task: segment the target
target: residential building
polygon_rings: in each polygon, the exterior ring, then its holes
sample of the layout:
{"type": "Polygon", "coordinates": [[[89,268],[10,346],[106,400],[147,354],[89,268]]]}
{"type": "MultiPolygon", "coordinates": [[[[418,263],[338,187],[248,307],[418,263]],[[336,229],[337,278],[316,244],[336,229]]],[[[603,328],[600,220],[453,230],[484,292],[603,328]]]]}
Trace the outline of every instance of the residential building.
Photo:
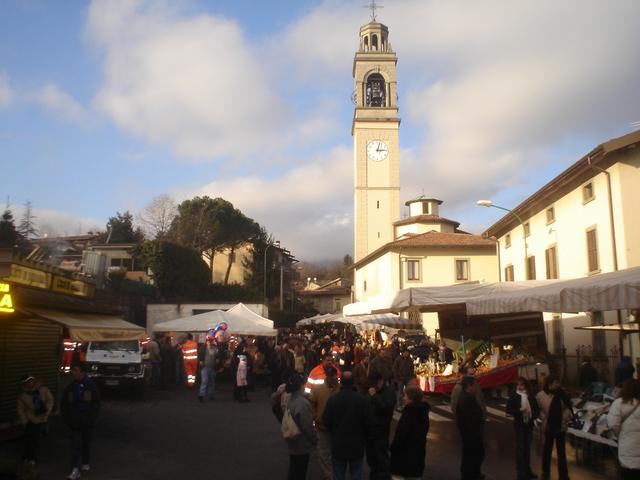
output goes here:
{"type": "Polygon", "coordinates": [[[122,243],[111,243],[105,244],[89,245],[86,251],[98,253],[106,258],[106,267],[108,272],[119,270],[124,272],[127,279],[148,282],[150,281],[148,273],[144,268],[140,259],[135,256],[134,249],[138,244],[122,243]]]}
{"type": "Polygon", "coordinates": [[[319,314],[334,313],[338,313],[342,312],[342,307],[350,303],[351,299],[351,282],[343,278],[337,278],[331,281],[318,285],[309,279],[305,288],[297,292],[297,294],[301,301],[310,303],[319,314]]]}
{"type": "MultiPolygon", "coordinates": [[[[443,201],[432,198],[420,197],[405,203],[410,209],[410,216],[393,224],[394,239],[358,261],[354,264],[355,280],[354,287],[355,301],[364,301],[379,294],[393,292],[407,287],[441,286],[475,281],[498,282],[498,275],[496,249],[495,241],[459,230],[459,222],[439,216],[439,208],[443,201]]],[[[438,319],[436,314],[426,313],[422,315],[423,325],[429,334],[433,335],[438,327],[438,319]]]]}
{"type": "MultiPolygon", "coordinates": [[[[640,266],[640,130],[611,140],[598,146],[521,203],[484,232],[484,236],[496,238],[499,245],[501,278],[506,281],[532,279],[576,278],[640,266]]],[[[639,357],[638,335],[630,335],[620,343],[620,334],[576,330],[574,327],[627,322],[628,312],[607,312],[592,314],[545,314],[547,339],[551,352],[560,353],[565,347],[567,353],[575,354],[578,349],[598,356],[613,355],[622,346],[625,353],[639,357]]]]}

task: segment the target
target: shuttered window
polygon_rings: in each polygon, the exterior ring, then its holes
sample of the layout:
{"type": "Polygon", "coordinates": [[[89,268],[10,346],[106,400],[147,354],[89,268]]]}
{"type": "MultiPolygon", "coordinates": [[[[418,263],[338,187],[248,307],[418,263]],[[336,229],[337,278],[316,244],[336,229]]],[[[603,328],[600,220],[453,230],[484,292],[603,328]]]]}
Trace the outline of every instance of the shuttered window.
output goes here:
{"type": "Polygon", "coordinates": [[[505,269],[505,281],[514,281],[514,269],[513,265],[507,265],[505,269]]]}
{"type": "Polygon", "coordinates": [[[535,280],[536,278],[535,256],[529,256],[527,259],[527,279],[530,280],[535,280]]]}
{"type": "Polygon", "coordinates": [[[420,280],[420,264],[419,260],[407,260],[407,280],[412,281],[416,281],[420,280]]]}
{"type": "Polygon", "coordinates": [[[456,281],[464,281],[469,280],[469,260],[463,259],[455,259],[456,277],[456,281]]]}
{"type": "Polygon", "coordinates": [[[557,250],[555,246],[552,246],[545,250],[546,270],[546,279],[558,279],[557,250]]]}
{"type": "Polygon", "coordinates": [[[595,227],[586,231],[586,237],[587,248],[588,270],[589,273],[599,270],[599,264],[597,244],[597,231],[595,227]]]}

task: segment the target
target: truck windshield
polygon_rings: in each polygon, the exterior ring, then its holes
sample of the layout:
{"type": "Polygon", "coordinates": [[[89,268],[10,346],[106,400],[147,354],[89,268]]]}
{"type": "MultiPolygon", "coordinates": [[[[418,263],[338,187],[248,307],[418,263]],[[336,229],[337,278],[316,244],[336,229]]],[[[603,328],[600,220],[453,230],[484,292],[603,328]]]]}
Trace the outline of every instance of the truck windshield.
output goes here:
{"type": "Polygon", "coordinates": [[[112,341],[92,342],[90,346],[91,351],[99,350],[116,351],[139,351],[139,343],[136,339],[132,341],[112,341]]]}

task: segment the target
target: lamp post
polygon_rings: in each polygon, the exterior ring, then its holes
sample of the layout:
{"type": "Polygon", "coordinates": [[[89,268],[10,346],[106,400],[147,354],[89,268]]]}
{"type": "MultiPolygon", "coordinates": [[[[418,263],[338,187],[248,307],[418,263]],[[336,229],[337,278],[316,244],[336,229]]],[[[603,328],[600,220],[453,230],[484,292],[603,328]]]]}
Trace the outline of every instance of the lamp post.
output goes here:
{"type": "Polygon", "coordinates": [[[267,281],[266,270],[267,252],[270,247],[275,246],[279,248],[280,244],[280,241],[276,241],[272,243],[269,243],[266,247],[264,252],[263,269],[263,296],[264,304],[267,305],[267,281]]]}
{"type": "Polygon", "coordinates": [[[512,210],[501,206],[496,205],[490,200],[478,200],[477,205],[479,206],[496,208],[511,213],[518,221],[522,227],[523,231],[524,251],[524,255],[525,281],[529,276],[528,262],[527,239],[527,231],[526,233],[524,222],[520,216],[512,210]]]}

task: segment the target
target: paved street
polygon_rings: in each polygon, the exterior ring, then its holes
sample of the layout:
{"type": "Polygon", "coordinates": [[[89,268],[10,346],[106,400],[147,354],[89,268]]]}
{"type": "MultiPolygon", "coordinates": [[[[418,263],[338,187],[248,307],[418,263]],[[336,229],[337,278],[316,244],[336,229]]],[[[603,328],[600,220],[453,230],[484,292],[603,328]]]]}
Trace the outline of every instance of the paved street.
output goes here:
{"type": "MultiPolygon", "coordinates": [[[[286,479],[287,456],[277,423],[270,410],[267,391],[259,390],[250,395],[251,403],[239,404],[232,402],[230,385],[221,385],[215,402],[199,404],[193,393],[180,389],[169,391],[151,391],[139,401],[111,397],[105,400],[95,435],[92,471],[83,477],[98,480],[126,480],[179,478],[200,479],[226,478],[235,479],[286,479]]],[[[458,437],[447,406],[434,399],[427,455],[427,479],[457,479],[459,456],[458,437]]],[[[484,470],[490,479],[513,480],[513,446],[511,426],[499,410],[491,408],[491,419],[487,428],[487,459],[484,470]]],[[[40,465],[41,479],[63,479],[69,472],[69,447],[64,428],[56,421],[44,442],[40,465]]],[[[570,458],[571,479],[593,480],[613,478],[613,471],[597,474],[577,466],[570,458]]],[[[20,443],[3,444],[2,464],[19,459],[20,443]]],[[[308,479],[315,480],[320,478],[318,469],[312,460],[308,479]]],[[[537,459],[533,469],[539,471],[537,459]]]]}

